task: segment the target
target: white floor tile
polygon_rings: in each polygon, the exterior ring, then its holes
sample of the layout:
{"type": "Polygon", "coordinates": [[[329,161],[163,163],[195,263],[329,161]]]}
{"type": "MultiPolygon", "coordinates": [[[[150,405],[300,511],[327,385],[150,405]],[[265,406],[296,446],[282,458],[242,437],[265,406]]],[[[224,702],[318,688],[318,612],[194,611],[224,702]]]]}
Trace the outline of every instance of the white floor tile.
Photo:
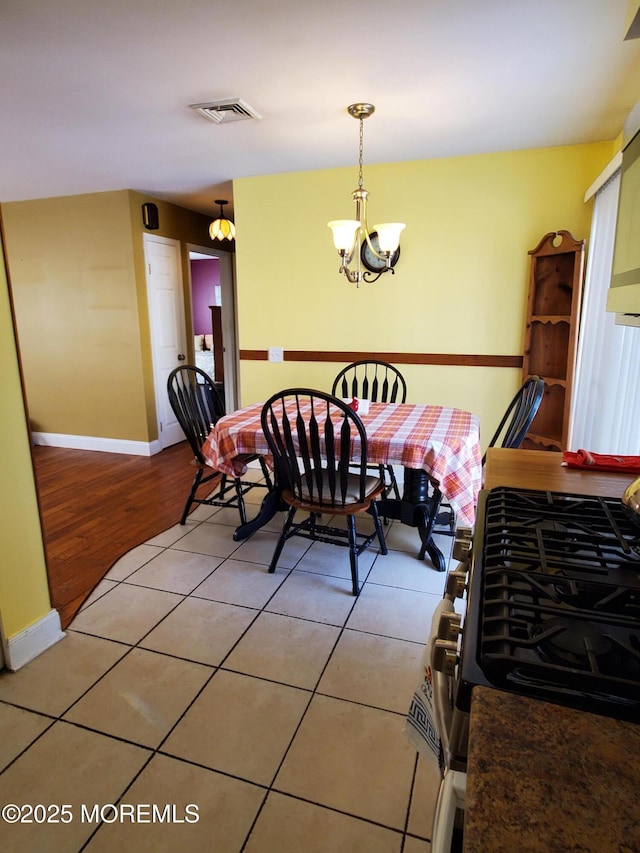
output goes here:
{"type": "Polygon", "coordinates": [[[171,593],[143,588],[123,583],[114,588],[76,616],[69,627],[74,630],[125,643],[135,644],[177,605],[182,600],[181,596],[171,593]]]}
{"type": "Polygon", "coordinates": [[[397,715],[332,698],[315,696],[274,783],[277,790],[397,829],[403,829],[406,816],[406,808],[412,781],[415,755],[404,735],[397,715]]]}
{"type": "Polygon", "coordinates": [[[367,579],[369,583],[402,588],[412,590],[431,593],[443,597],[446,572],[435,571],[430,561],[420,561],[415,555],[400,551],[390,551],[387,555],[376,560],[367,579]]]}
{"type": "Polygon", "coordinates": [[[158,853],[210,851],[239,851],[264,798],[264,790],[254,785],[162,755],[156,755],[123,798],[124,804],[147,808],[148,821],[134,824],[125,820],[103,825],[85,849],[90,853],[101,853],[151,851],[158,853]],[[156,805],[163,809],[169,804],[177,822],[153,820],[147,804],[156,805]]]}
{"type": "Polygon", "coordinates": [[[310,694],[303,690],[230,672],[219,670],[215,675],[163,745],[163,752],[180,757],[200,765],[263,785],[268,785],[272,780],[309,702],[310,694]]]}
{"type": "Polygon", "coordinates": [[[271,612],[317,621],[340,626],[344,625],[357,600],[354,596],[351,579],[296,571],[289,575],[269,602],[265,609],[271,612]]]}
{"type": "MultiPolygon", "coordinates": [[[[0,825],[0,850],[36,850],[102,853],[113,850],[158,851],[218,849],[230,853],[280,853],[285,850],[427,853],[439,775],[418,761],[403,731],[433,611],[443,593],[445,575],[416,559],[420,544],[417,531],[393,521],[385,530],[390,554],[379,555],[377,541],[360,557],[361,596],[353,597],[348,549],[295,537],[286,544],[275,574],[267,572],[284,518],[282,513],[246,541],[235,542],[232,535],[239,521],[237,510],[199,506],[184,526],[175,525],[122,557],[98,585],[68,629],[66,638],[17,673],[0,673],[0,789],[3,801],[30,800],[104,803],[197,805],[200,819],[193,824],[106,823],[88,840],[96,825],[18,828],[0,825]]],[[[247,496],[247,515],[256,514],[265,492],[254,488],[247,496]]]]}
{"type": "Polygon", "coordinates": [[[432,594],[367,583],[359,596],[353,611],[347,622],[347,627],[352,629],[422,644],[426,643],[429,635],[431,615],[438,598],[432,594]]]}
{"type": "Polygon", "coordinates": [[[157,747],[212,674],[212,669],[198,664],[180,660],[141,649],[133,649],[90,691],[65,714],[64,719],[107,734],[149,747],[157,747]]]}
{"type": "Polygon", "coordinates": [[[259,614],[256,610],[198,598],[187,598],[140,642],[141,647],[148,649],[213,666],[220,664],[225,657],[259,614]]]}
{"type": "Polygon", "coordinates": [[[270,793],[245,848],[245,853],[276,853],[280,851],[304,851],[308,853],[337,853],[341,851],[360,851],[368,853],[399,853],[402,841],[401,834],[365,821],[314,804],[275,793],[270,793]]]}
{"type": "Polygon", "coordinates": [[[310,690],[315,687],[339,635],[337,627],[270,613],[262,613],[257,618],[223,664],[225,668],[310,690]]]}
{"type": "Polygon", "coordinates": [[[57,722],[0,776],[0,799],[2,803],[57,805],[68,804],[72,820],[55,824],[34,822],[10,824],[0,821],[0,849],[5,853],[24,853],[28,851],[46,851],[50,853],[67,853],[79,851],[97,825],[82,820],[81,805],[116,803],[134,777],[150,757],[148,750],[63,722],[57,722]]]}
{"type": "Polygon", "coordinates": [[[213,572],[222,561],[222,558],[188,553],[170,548],[164,550],[127,578],[127,583],[186,595],[193,591],[199,584],[213,572]]]}
{"type": "Polygon", "coordinates": [[[283,572],[268,573],[266,565],[228,558],[193,591],[194,596],[255,608],[262,608],[277,591],[286,577],[283,572]]]}
{"type": "Polygon", "coordinates": [[[0,699],[53,716],[61,714],[103,676],[128,650],[127,646],[96,637],[80,634],[69,630],[64,638],[17,672],[4,672],[0,674],[0,699]]]}
{"type": "Polygon", "coordinates": [[[123,580],[151,559],[161,553],[162,553],[163,547],[159,545],[154,545],[146,543],[134,548],[118,560],[106,574],[104,578],[114,581],[118,581],[123,580]]]}
{"type": "Polygon", "coordinates": [[[410,706],[412,696],[421,674],[422,645],[346,629],[342,634],[318,686],[318,692],[399,713],[406,713],[410,706]]]}

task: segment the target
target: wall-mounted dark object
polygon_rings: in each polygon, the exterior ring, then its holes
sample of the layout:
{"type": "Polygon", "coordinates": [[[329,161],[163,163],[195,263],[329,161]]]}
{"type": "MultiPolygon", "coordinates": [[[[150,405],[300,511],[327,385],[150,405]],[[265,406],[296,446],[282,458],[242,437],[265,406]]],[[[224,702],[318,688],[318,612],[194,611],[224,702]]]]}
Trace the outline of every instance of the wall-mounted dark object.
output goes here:
{"type": "Polygon", "coordinates": [[[159,227],[159,218],[157,205],[152,203],[144,203],[142,206],[142,213],[144,228],[151,230],[157,230],[159,227]]]}

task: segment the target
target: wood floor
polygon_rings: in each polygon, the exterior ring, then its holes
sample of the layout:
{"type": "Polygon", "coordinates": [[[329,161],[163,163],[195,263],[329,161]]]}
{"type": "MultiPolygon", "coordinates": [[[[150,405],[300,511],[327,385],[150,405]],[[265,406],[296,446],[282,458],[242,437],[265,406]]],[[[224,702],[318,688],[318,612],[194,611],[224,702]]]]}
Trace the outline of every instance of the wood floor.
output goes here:
{"type": "Polygon", "coordinates": [[[67,626],[85,599],[114,563],[129,550],[179,522],[195,470],[191,463],[193,456],[187,442],[182,442],[151,457],[146,457],[38,446],[33,447],[34,465],[39,497],[52,603],[60,615],[63,628],[67,626]]]}

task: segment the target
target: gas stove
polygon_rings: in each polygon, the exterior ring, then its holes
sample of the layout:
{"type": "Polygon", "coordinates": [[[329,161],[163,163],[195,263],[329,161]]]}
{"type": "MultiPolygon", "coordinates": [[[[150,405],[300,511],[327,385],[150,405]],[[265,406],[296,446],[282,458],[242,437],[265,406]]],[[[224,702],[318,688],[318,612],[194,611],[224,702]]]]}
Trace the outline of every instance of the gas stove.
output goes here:
{"type": "Polygon", "coordinates": [[[475,530],[455,706],[468,712],[472,687],[479,684],[640,723],[640,529],[628,518],[619,499],[539,491],[502,488],[481,492],[475,530]]]}

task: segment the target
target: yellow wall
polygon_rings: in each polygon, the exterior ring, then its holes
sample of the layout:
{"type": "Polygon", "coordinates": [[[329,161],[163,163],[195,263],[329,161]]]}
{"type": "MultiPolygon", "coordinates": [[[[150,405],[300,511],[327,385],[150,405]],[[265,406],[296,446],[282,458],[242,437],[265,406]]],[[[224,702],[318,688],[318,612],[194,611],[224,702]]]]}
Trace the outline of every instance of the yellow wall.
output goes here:
{"type": "MultiPolygon", "coordinates": [[[[110,192],[3,204],[8,260],[11,276],[32,428],[36,431],[147,442],[157,437],[143,253],[141,204],[152,199],[131,191],[110,192]]],[[[154,199],[159,208],[160,228],[153,233],[183,241],[184,280],[188,282],[186,241],[208,246],[208,218],[154,199]]]]}
{"type": "Polygon", "coordinates": [[[0,586],[0,615],[5,638],[9,639],[45,616],[51,608],[48,588],[40,522],[29,444],[29,439],[14,338],[5,266],[0,243],[0,389],[0,422],[2,426],[2,440],[0,444],[0,586]]]}
{"type": "MultiPolygon", "coordinates": [[[[577,238],[588,238],[592,206],[583,202],[584,192],[612,156],[612,143],[593,144],[379,165],[365,166],[364,183],[370,194],[369,225],[379,220],[406,222],[396,274],[357,288],[337,273],[339,262],[326,223],[333,218],[353,218],[355,208],[350,195],[357,182],[357,167],[240,179],[233,182],[237,232],[237,275],[239,342],[240,349],[265,349],[272,345],[297,350],[522,355],[530,251],[546,232],[567,229],[577,238]]],[[[470,409],[480,416],[486,441],[522,378],[518,369],[401,365],[408,384],[408,401],[426,401],[470,409]]],[[[241,362],[242,404],[262,399],[282,387],[305,384],[328,389],[340,365],[328,363],[272,363],[246,360],[241,362]]]]}

